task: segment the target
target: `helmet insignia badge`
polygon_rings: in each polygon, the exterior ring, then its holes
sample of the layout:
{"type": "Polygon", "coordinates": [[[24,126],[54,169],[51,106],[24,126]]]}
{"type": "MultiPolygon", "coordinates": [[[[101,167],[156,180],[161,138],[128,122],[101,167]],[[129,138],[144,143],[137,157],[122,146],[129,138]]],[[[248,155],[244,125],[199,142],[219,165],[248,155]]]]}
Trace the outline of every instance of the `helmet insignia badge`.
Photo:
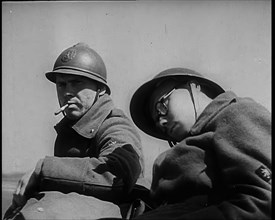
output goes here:
{"type": "Polygon", "coordinates": [[[62,63],[63,61],[64,63],[69,61],[73,59],[76,55],[76,50],[74,49],[70,49],[72,50],[69,50],[65,53],[61,59],[62,63]]]}

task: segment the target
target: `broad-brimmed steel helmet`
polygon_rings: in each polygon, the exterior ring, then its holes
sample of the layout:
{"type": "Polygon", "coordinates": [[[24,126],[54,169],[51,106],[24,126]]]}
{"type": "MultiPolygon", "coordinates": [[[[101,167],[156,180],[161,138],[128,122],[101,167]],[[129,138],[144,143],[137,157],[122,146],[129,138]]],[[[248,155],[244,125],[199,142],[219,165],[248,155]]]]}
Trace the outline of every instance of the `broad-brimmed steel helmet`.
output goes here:
{"type": "Polygon", "coordinates": [[[105,65],[103,60],[97,52],[90,48],[87,44],[83,43],[79,43],[63,51],[58,57],[54,65],[53,70],[45,74],[48,80],[55,83],[56,81],[56,74],[60,73],[65,74],[69,74],[83,76],[89,78],[98,82],[106,86],[107,93],[110,94],[111,92],[109,87],[107,83],[107,73],[105,65]]]}
{"type": "Polygon", "coordinates": [[[168,136],[159,130],[156,126],[151,116],[149,107],[149,103],[150,97],[157,85],[161,82],[171,78],[175,79],[180,82],[186,82],[190,80],[194,80],[198,82],[203,90],[207,92],[210,97],[213,98],[220,94],[224,92],[223,88],[211,80],[206,78],[199,73],[193,70],[185,68],[171,68],[161,72],[155,76],[152,80],[150,80],[139,87],[133,95],[130,102],[130,113],[132,118],[134,122],[142,131],[151,136],[161,139],[169,141],[168,136]]]}

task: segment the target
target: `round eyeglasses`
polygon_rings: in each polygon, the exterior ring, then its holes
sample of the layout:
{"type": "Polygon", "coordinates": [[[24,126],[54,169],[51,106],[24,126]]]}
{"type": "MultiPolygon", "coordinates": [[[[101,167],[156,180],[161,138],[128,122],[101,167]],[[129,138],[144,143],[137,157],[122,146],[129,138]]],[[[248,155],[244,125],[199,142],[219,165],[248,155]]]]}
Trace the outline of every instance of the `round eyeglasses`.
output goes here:
{"type": "Polygon", "coordinates": [[[158,116],[158,120],[160,116],[166,116],[168,113],[168,108],[167,103],[166,101],[169,96],[177,89],[175,88],[174,87],[171,91],[165,94],[161,97],[160,98],[155,105],[155,109],[156,109],[158,116]]]}

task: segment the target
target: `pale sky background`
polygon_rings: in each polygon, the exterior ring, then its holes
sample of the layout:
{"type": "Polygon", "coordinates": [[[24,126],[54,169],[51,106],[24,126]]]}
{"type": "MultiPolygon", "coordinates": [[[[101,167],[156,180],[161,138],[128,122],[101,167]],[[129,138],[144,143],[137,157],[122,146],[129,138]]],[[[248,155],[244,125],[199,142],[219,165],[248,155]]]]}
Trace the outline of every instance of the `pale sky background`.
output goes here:
{"type": "MultiPolygon", "coordinates": [[[[63,50],[79,42],[85,42],[101,55],[106,65],[108,73],[108,82],[112,91],[111,95],[117,107],[123,109],[130,118],[129,105],[131,97],[137,88],[162,70],[173,67],[185,67],[193,69],[202,73],[214,80],[227,90],[233,90],[238,96],[250,96],[271,111],[271,1],[147,1],[127,2],[2,2],[2,173],[23,172],[33,168],[38,160],[46,155],[53,155],[53,146],[56,135],[53,126],[60,120],[61,116],[55,117],[53,113],[58,107],[55,85],[46,79],[44,73],[51,70],[56,59],[63,50]]],[[[149,136],[138,130],[142,138],[144,150],[147,177],[151,178],[152,163],[158,154],[169,148],[167,143],[149,136]]]]}

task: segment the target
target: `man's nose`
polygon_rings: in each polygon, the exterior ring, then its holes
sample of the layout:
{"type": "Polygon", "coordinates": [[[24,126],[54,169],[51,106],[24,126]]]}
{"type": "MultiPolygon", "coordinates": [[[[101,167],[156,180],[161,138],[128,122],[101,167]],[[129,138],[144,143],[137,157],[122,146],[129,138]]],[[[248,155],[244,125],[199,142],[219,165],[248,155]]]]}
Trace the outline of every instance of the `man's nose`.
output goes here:
{"type": "Polygon", "coordinates": [[[69,84],[67,84],[65,89],[64,96],[66,97],[70,96],[68,97],[73,96],[74,96],[74,91],[73,87],[69,84]]]}

